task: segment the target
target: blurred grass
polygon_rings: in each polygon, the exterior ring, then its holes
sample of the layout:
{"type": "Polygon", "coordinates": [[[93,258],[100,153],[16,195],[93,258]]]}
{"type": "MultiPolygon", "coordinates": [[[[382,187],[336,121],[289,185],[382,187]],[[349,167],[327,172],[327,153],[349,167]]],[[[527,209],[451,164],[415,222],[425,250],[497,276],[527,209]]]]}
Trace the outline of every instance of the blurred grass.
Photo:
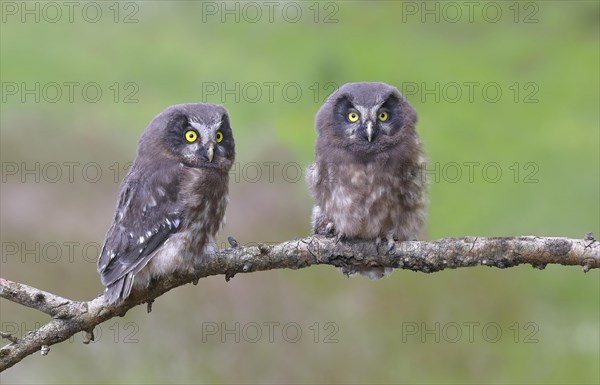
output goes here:
{"type": "MultiPolygon", "coordinates": [[[[308,17],[312,3],[300,3],[307,17],[293,24],[276,15],[274,22],[221,22],[217,15],[203,22],[202,2],[138,2],[137,24],[114,23],[109,16],[93,24],[76,17],[73,23],[20,22],[14,18],[0,24],[0,76],[3,83],[97,82],[105,93],[98,103],[86,103],[77,93],[75,102],[37,103],[9,96],[0,106],[2,162],[98,162],[106,174],[100,182],[20,183],[13,178],[2,184],[2,242],[32,243],[75,241],[100,243],[112,217],[117,187],[108,166],[132,161],[138,136],[152,116],[170,104],[198,101],[222,103],[229,109],[236,138],[239,173],[248,162],[308,165],[313,157],[314,115],[329,92],[327,82],[382,81],[404,88],[417,84],[418,92],[406,95],[419,113],[419,130],[431,161],[432,177],[428,237],[538,235],[582,237],[588,230],[600,235],[599,122],[599,4],[594,1],[519,3],[523,13],[527,4],[537,4],[536,23],[514,23],[508,3],[500,3],[505,16],[498,23],[488,23],[476,12],[475,22],[420,22],[418,15],[405,20],[403,2],[338,2],[337,24],[315,23],[308,17]],[[451,82],[498,83],[504,94],[497,103],[488,103],[477,91],[472,103],[465,94],[455,103],[422,91],[451,82]],[[272,103],[265,92],[258,102],[223,94],[206,95],[206,83],[242,87],[250,83],[278,82],[272,103]],[[136,103],[113,102],[109,85],[137,83],[136,103]],[[465,173],[456,181],[442,171],[449,163],[478,162],[472,183],[465,173]],[[482,166],[496,161],[503,173],[498,183],[488,183],[481,174],[482,166]],[[303,91],[297,102],[287,102],[281,93],[282,86],[294,82],[303,91]],[[523,103],[528,81],[538,86],[537,103],[523,103]],[[528,161],[538,166],[534,183],[524,183],[528,161]],[[516,103],[509,87],[517,82],[521,90],[516,103]],[[516,183],[511,166],[517,162],[520,173],[516,183]]],[[[31,357],[0,376],[3,383],[186,383],[209,382],[240,383],[599,383],[600,274],[596,271],[583,275],[578,268],[549,267],[541,273],[526,266],[504,271],[478,268],[427,275],[400,271],[384,281],[347,280],[331,268],[320,267],[298,272],[279,271],[238,276],[226,285],[220,276],[204,280],[196,287],[183,287],[158,300],[150,317],[141,308],[102,326],[102,339],[87,347],[79,341],[54,346],[48,358],[31,357]],[[290,343],[278,336],[272,344],[264,337],[256,343],[201,339],[204,321],[227,325],[270,322],[297,322],[305,333],[298,343],[290,343]],[[466,322],[501,325],[503,335],[496,344],[486,341],[479,332],[471,343],[465,334],[455,343],[405,335],[402,328],[414,323],[428,328],[466,322]],[[314,343],[310,325],[333,322],[338,326],[337,343],[314,343]],[[524,343],[528,321],[537,325],[536,343],[524,343]],[[512,326],[516,323],[521,334],[515,343],[512,326]],[[138,342],[125,343],[130,332],[138,342]]],[[[274,242],[307,235],[311,201],[303,180],[289,184],[277,173],[275,182],[232,180],[227,225],[220,236],[234,235],[240,242],[274,242]]],[[[1,275],[73,298],[90,299],[102,290],[93,263],[84,261],[78,252],[72,261],[38,262],[25,254],[2,261],[1,275]]],[[[2,326],[29,329],[46,318],[35,312],[1,301],[2,326]]]]}

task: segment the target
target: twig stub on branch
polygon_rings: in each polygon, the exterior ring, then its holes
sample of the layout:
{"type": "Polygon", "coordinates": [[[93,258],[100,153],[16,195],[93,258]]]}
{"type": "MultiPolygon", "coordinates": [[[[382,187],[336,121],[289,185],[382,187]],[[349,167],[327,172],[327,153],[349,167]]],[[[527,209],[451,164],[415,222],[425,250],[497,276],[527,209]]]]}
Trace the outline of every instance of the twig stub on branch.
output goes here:
{"type": "Polygon", "coordinates": [[[378,247],[376,241],[339,241],[321,236],[315,236],[274,244],[263,244],[243,247],[231,240],[232,248],[218,252],[215,258],[207,262],[201,274],[176,274],[153,281],[154,285],[143,291],[134,292],[122,304],[109,306],[104,301],[102,296],[87,302],[73,301],[26,285],[0,278],[0,297],[43,312],[53,317],[49,323],[18,338],[5,333],[0,334],[2,338],[12,342],[0,349],[0,371],[13,366],[27,356],[39,351],[44,355],[48,353],[51,345],[64,341],[80,331],[86,331],[84,343],[94,340],[94,326],[116,316],[122,316],[131,308],[147,302],[149,311],[153,300],[172,289],[208,276],[223,275],[229,280],[236,274],[287,268],[299,269],[314,265],[330,265],[338,267],[363,267],[374,266],[391,267],[429,273],[443,270],[474,266],[490,266],[504,269],[522,264],[529,264],[540,269],[550,264],[570,266],[582,266],[584,272],[600,267],[600,243],[590,233],[583,239],[541,237],[487,238],[476,237],[448,238],[431,241],[416,241],[396,242],[390,249],[378,247]]]}

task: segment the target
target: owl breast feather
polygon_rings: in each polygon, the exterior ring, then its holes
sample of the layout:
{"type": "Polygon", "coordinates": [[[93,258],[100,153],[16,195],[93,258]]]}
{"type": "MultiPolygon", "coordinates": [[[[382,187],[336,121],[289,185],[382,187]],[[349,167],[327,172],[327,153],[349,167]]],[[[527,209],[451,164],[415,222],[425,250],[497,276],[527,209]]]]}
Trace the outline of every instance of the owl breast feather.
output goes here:
{"type": "Polygon", "coordinates": [[[423,186],[415,180],[406,177],[396,168],[383,168],[373,163],[367,164],[348,163],[328,165],[328,182],[321,186],[322,192],[317,199],[319,205],[327,221],[332,222],[336,232],[341,233],[350,238],[371,239],[392,236],[397,239],[411,239],[417,237],[423,224],[425,214],[424,209],[423,186]]]}

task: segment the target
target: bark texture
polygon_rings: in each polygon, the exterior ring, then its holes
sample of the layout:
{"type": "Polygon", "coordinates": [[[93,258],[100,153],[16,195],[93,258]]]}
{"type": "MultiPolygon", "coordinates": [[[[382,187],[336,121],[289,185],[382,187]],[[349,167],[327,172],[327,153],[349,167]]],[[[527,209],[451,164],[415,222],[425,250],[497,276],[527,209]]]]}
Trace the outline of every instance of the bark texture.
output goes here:
{"type": "Polygon", "coordinates": [[[116,316],[123,316],[131,308],[144,303],[148,303],[148,311],[153,300],[172,289],[208,276],[224,275],[227,281],[236,274],[285,268],[299,269],[314,265],[330,265],[338,267],[359,267],[382,266],[430,273],[443,270],[482,265],[500,268],[507,268],[527,263],[541,270],[548,264],[582,267],[584,272],[600,267],[600,244],[589,234],[583,239],[529,236],[506,238],[485,238],[477,237],[447,238],[438,240],[397,242],[388,253],[387,243],[379,245],[373,241],[337,241],[333,238],[315,236],[273,244],[263,244],[225,249],[219,252],[216,258],[207,263],[200,276],[188,275],[176,275],[165,277],[143,292],[133,292],[125,302],[117,306],[108,306],[101,296],[88,302],[72,301],[27,285],[0,278],[0,297],[19,304],[42,311],[52,317],[49,323],[18,338],[5,333],[0,334],[9,344],[0,349],[0,372],[12,366],[27,356],[39,351],[44,355],[48,353],[50,346],[63,341],[82,330],[86,332],[85,344],[93,340],[93,330],[96,325],[116,316]]]}

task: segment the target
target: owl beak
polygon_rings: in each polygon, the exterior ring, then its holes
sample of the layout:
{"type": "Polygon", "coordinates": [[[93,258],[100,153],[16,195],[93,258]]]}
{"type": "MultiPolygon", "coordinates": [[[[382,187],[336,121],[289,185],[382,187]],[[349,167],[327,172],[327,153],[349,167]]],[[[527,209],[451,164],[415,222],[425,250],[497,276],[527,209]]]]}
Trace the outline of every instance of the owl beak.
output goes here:
{"type": "Polygon", "coordinates": [[[209,162],[212,162],[214,154],[214,143],[211,142],[207,144],[207,151],[206,149],[207,155],[209,162]]]}
{"type": "Polygon", "coordinates": [[[372,141],[373,133],[373,122],[369,121],[367,121],[366,128],[367,134],[367,138],[370,143],[372,141]]]}

